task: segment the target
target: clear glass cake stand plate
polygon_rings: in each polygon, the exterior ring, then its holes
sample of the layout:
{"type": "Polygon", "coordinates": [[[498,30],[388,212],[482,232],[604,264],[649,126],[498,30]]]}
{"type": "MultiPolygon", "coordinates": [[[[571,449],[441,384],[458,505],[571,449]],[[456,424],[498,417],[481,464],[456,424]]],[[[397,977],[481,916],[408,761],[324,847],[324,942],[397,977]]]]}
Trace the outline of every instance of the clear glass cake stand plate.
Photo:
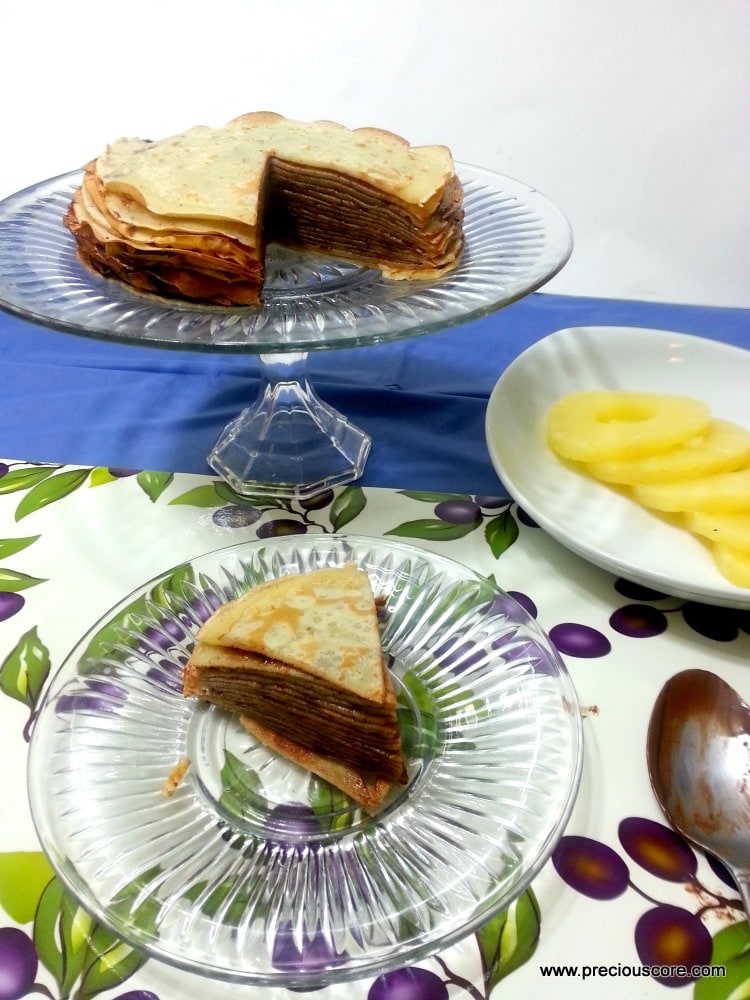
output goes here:
{"type": "Polygon", "coordinates": [[[355,479],[363,472],[370,443],[367,435],[317,397],[305,374],[309,351],[367,345],[433,332],[490,313],[538,289],[562,268],[572,252],[572,232],[563,214],[542,194],[520,182],[475,166],[457,164],[465,195],[465,249],[459,266],[437,282],[388,281],[379,271],[270,247],[263,301],[258,308],[222,308],[194,305],[145,295],[89,271],[77,258],[74,239],[61,222],[81,175],[78,171],[38,183],[0,202],[0,307],[19,316],[65,332],[128,343],[183,350],[251,352],[260,356],[262,384],[258,398],[227,427],[208,458],[211,466],[241,493],[307,497],[322,489],[355,479]]]}
{"type": "Polygon", "coordinates": [[[218,979],[307,989],[370,975],[417,961],[471,933],[523,892],[550,855],[564,828],[578,789],[581,765],[581,723],[575,689],[556,651],[527,612],[489,581],[451,560],[399,542],[354,536],[325,535],[241,544],[201,556],[150,581],[105,615],[75,647],[51,684],[33,730],[28,769],[30,805],[41,843],[63,882],[87,910],[130,944],[172,965],[218,979]],[[197,629],[216,605],[263,579],[353,560],[369,573],[375,594],[383,596],[382,640],[396,691],[409,778],[372,817],[341,793],[258,745],[229,714],[182,696],[181,675],[197,629]],[[187,757],[192,764],[172,798],[160,793],[172,766],[187,757]]]}

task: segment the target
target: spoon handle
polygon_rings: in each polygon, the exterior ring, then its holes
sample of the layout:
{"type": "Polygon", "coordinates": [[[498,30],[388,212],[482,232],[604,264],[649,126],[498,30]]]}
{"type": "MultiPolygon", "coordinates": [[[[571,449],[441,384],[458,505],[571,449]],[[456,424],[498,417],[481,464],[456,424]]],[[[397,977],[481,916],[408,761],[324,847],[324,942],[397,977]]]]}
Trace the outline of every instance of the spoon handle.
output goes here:
{"type": "Polygon", "coordinates": [[[733,870],[733,874],[738,887],[747,919],[750,921],[750,872],[746,871],[737,872],[733,870]]]}

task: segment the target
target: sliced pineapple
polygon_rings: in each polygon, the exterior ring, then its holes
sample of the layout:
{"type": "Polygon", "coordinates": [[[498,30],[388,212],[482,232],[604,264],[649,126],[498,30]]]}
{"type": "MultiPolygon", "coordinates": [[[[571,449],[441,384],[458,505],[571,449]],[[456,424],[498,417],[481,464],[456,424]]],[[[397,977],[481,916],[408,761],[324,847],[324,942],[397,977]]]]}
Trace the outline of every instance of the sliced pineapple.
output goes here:
{"type": "Polygon", "coordinates": [[[632,496],[645,507],[666,512],[701,512],[733,513],[750,512],[750,469],[745,469],[699,478],[665,483],[637,484],[632,486],[632,496]]]}
{"type": "Polygon", "coordinates": [[[655,511],[680,514],[683,527],[709,542],[718,569],[730,583],[750,589],[750,432],[725,420],[711,420],[707,405],[687,397],[619,391],[585,391],[564,396],[548,411],[547,442],[558,456],[582,463],[586,472],[601,481],[629,488],[631,497],[640,504],[655,511]]]}
{"type": "Polygon", "coordinates": [[[718,569],[727,580],[736,586],[750,589],[750,553],[741,551],[722,545],[713,545],[713,553],[718,569]]]}
{"type": "Polygon", "coordinates": [[[737,425],[728,421],[713,419],[705,435],[690,439],[684,444],[666,452],[639,458],[590,463],[587,470],[597,479],[622,485],[664,482],[686,479],[695,479],[741,468],[750,462],[750,433],[737,425]]]}
{"type": "Polygon", "coordinates": [[[662,453],[706,432],[711,420],[709,408],[705,403],[688,397],[624,391],[589,390],[570,394],[561,398],[550,409],[547,420],[547,438],[550,448],[561,457],[582,462],[602,462],[662,453]]]}
{"type": "Polygon", "coordinates": [[[723,546],[750,554],[750,512],[721,514],[721,513],[693,512],[685,515],[685,524],[689,531],[723,546]]]}

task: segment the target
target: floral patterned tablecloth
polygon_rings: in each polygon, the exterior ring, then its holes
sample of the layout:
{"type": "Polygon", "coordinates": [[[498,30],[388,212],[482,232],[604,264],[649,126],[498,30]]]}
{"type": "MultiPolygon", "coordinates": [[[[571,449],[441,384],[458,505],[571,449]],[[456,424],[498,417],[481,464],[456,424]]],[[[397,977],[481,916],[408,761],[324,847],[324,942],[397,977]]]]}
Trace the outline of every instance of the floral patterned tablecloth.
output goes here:
{"type": "Polygon", "coordinates": [[[242,499],[213,477],[131,470],[43,465],[0,459],[0,719],[3,757],[2,824],[0,831],[0,1000],[36,995],[110,1000],[182,1000],[186,998],[290,1000],[301,992],[210,982],[143,956],[96,923],[65,893],[40,849],[27,804],[26,757],[36,711],[50,678],[85,631],[137,586],[185,560],[236,542],[298,533],[339,532],[400,538],[453,558],[494,579],[534,615],[563,657],[578,691],[584,727],[584,767],[579,795],[564,837],[528,891],[477,933],[430,959],[366,981],[331,986],[313,993],[322,1000],[441,1000],[468,997],[668,997],[725,998],[750,995],[750,936],[731,877],[716,861],[685,842],[667,826],[650,789],[645,759],[646,733],[652,704],[666,679],[682,668],[712,669],[750,698],[750,612],[705,606],[644,589],[586,563],[547,536],[507,497],[463,494],[435,494],[347,486],[302,502],[242,499]]]}

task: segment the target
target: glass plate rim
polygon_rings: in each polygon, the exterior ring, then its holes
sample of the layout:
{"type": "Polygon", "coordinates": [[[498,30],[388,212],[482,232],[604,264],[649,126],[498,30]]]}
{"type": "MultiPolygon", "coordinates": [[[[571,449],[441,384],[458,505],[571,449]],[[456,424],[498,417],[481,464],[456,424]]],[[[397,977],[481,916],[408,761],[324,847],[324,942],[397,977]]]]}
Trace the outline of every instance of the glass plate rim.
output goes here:
{"type": "MultiPolygon", "coordinates": [[[[456,161],[456,169],[464,184],[473,181],[486,185],[489,192],[510,201],[524,201],[524,208],[533,209],[547,236],[552,236],[552,247],[539,254],[540,260],[508,294],[496,294],[488,299],[472,303],[461,299],[462,265],[436,282],[390,282],[378,276],[380,283],[398,293],[392,297],[398,304],[378,327],[363,335],[345,323],[331,336],[321,335],[319,329],[291,340],[253,342],[246,333],[240,337],[220,339],[227,329],[241,330],[243,320],[254,315],[258,307],[225,308],[170,301],[154,296],[142,295],[111,280],[90,274],[82,265],[77,265],[89,291],[102,282],[104,319],[93,323],[90,309],[66,319],[55,306],[34,309],[11,295],[7,281],[3,284],[3,246],[0,240],[0,308],[14,316],[64,333],[137,346],[189,351],[268,354],[364,346],[433,333],[486,316],[515,302],[543,286],[565,266],[573,251],[573,233],[569,221],[557,205],[537,188],[494,170],[456,161]],[[120,309],[127,307],[138,314],[138,333],[114,327],[111,306],[120,309]],[[452,294],[454,283],[457,287],[458,305],[447,311],[421,301],[424,295],[452,294]],[[211,339],[181,339],[178,333],[186,331],[191,318],[199,321],[211,339]],[[175,328],[168,337],[158,335],[159,318],[169,317],[175,328]],[[126,299],[106,293],[116,288],[126,299]],[[408,319],[408,310],[418,311],[416,318],[408,319]]],[[[23,208],[23,201],[53,185],[75,185],[83,172],[75,169],[34,183],[0,200],[0,222],[14,219],[6,213],[17,204],[23,208]]],[[[262,322],[279,327],[290,320],[281,308],[276,316],[272,312],[262,322]]],[[[73,237],[60,225],[60,235],[74,251],[73,237]]],[[[527,265],[521,260],[521,274],[527,265]]],[[[469,275],[474,264],[469,260],[469,275]]]]}
{"type": "Polygon", "coordinates": [[[55,873],[81,906],[128,944],[140,949],[149,957],[182,971],[231,983],[253,986],[273,986],[291,989],[320,989],[328,985],[359,980],[426,959],[466,938],[503,909],[499,904],[486,908],[471,921],[441,937],[430,939],[384,964],[374,963],[365,967],[283,973],[268,975],[205,967],[129,934],[120,924],[112,921],[107,906],[95,898],[89,887],[67,870],[64,859],[59,862],[42,833],[39,817],[41,795],[34,787],[34,770],[40,740],[36,737],[39,722],[43,717],[77,651],[121,609],[179,568],[205,558],[234,554],[239,550],[272,549],[278,547],[294,549],[295,545],[339,544],[346,546],[361,544],[369,549],[381,547],[459,571],[468,579],[481,581],[512,602],[519,619],[535,633],[555,662],[557,682],[563,686],[563,701],[572,708],[568,715],[571,754],[567,761],[569,780],[562,807],[546,824],[544,846],[524,869],[523,877],[513,886],[512,898],[502,893],[500,902],[507,906],[526,889],[548,861],[569,820],[580,790],[584,753],[583,730],[580,704],[573,679],[564,661],[536,620],[509,594],[494,581],[456,559],[410,543],[373,536],[335,532],[303,537],[249,540],[199,552],[155,575],[134,588],[98,618],[72,646],[47,684],[31,735],[26,772],[27,791],[33,824],[55,873]]]}

